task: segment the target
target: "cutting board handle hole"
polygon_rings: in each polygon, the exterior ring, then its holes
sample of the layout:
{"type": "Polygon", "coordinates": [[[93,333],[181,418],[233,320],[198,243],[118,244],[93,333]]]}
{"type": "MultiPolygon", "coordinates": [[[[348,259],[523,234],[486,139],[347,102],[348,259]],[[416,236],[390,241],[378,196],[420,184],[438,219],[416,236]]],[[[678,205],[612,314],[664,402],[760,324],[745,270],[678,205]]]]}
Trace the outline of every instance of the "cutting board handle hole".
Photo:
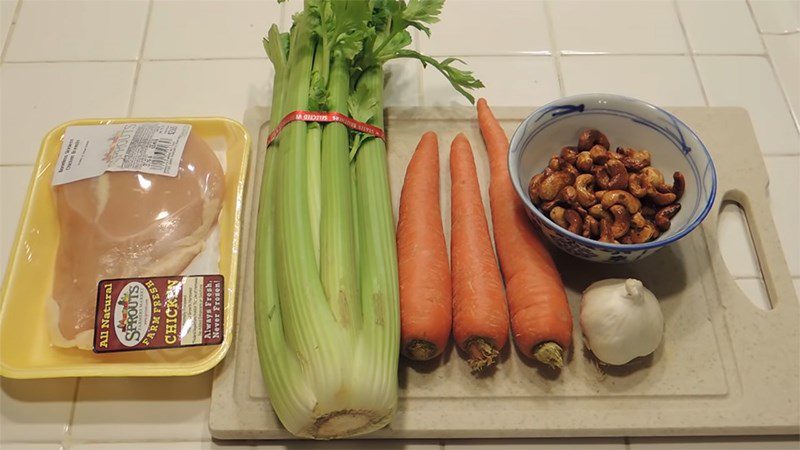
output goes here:
{"type": "Polygon", "coordinates": [[[738,286],[753,305],[762,310],[773,310],[773,305],[768,292],[765,287],[764,278],[750,226],[746,210],[740,202],[726,197],[720,209],[718,224],[718,230],[720,250],[730,273],[735,277],[738,286]]]}

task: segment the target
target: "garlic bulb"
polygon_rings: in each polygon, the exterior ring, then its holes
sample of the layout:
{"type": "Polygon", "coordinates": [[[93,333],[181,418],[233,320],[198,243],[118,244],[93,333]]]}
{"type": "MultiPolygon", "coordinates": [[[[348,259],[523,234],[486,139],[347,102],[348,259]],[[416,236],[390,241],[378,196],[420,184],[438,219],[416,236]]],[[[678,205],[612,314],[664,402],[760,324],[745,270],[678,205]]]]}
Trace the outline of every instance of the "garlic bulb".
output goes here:
{"type": "Polygon", "coordinates": [[[580,310],[580,321],[586,345],[600,361],[612,365],[623,365],[637,357],[649,355],[659,346],[663,334],[664,322],[659,303],[653,293],[643,286],[641,281],[634,279],[607,279],[593,283],[583,293],[580,310]]]}

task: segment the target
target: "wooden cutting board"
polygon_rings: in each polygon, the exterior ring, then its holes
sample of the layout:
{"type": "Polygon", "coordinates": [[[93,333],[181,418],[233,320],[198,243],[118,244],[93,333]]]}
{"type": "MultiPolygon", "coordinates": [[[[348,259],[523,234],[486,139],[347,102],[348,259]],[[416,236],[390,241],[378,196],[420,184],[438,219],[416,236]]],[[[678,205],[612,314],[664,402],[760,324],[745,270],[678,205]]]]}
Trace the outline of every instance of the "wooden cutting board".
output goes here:
{"type": "MultiPolygon", "coordinates": [[[[639,262],[617,266],[589,263],[553,250],[567,289],[575,323],[573,354],[560,374],[522,360],[515,348],[507,346],[495,373],[479,379],[471,375],[463,356],[451,345],[439,361],[423,364],[400,363],[398,412],[392,424],[366,438],[430,438],[587,436],[770,434],[798,433],[800,429],[800,309],[772,219],[767,194],[768,177],[747,112],[738,108],[675,108],[671,110],[696,131],[714,156],[719,182],[716,203],[701,227],[679,242],[639,262]],[[592,282],[607,277],[633,277],[641,279],[660,299],[665,319],[664,344],[652,355],[628,367],[599,369],[583,345],[577,321],[581,291],[592,282]],[[742,293],[725,266],[718,246],[717,221],[723,201],[737,201],[744,209],[773,309],[766,312],[757,308],[742,293]]],[[[251,171],[247,220],[244,229],[244,258],[234,346],[215,372],[209,425],[213,437],[220,439],[292,439],[273,413],[262,379],[254,338],[252,279],[255,206],[265,139],[262,132],[258,154],[251,171]]],[[[464,132],[472,143],[488,218],[488,163],[473,108],[389,108],[386,113],[392,192],[396,209],[405,168],[422,132],[432,130],[438,132],[441,158],[442,214],[445,231],[449,230],[449,143],[458,132],[464,132]]],[[[533,108],[496,108],[495,112],[509,135],[533,108]]]]}

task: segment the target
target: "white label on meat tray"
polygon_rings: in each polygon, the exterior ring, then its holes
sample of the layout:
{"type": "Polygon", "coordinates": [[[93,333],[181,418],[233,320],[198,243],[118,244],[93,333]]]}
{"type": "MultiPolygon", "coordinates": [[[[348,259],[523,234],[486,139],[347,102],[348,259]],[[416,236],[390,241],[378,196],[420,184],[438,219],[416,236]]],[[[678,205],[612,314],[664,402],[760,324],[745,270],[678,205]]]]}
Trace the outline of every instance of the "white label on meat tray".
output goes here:
{"type": "Polygon", "coordinates": [[[129,171],[176,177],[184,148],[192,125],[157,122],[146,123],[129,123],[67,127],[63,137],[61,151],[54,170],[53,185],[59,185],[98,176],[107,171],[129,171]]]}

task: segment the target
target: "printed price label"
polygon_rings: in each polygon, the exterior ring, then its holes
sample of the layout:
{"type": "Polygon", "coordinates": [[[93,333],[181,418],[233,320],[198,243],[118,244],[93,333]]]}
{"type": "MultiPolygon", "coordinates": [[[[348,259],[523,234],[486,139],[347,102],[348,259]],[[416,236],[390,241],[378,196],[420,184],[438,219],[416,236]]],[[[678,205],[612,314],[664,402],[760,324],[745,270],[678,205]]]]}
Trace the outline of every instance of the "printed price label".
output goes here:
{"type": "Polygon", "coordinates": [[[59,185],[98,176],[107,171],[132,171],[173,177],[177,174],[183,151],[192,125],[157,122],[79,126],[71,126],[67,128],[63,137],[61,151],[54,170],[53,185],[59,185]]]}
{"type": "Polygon", "coordinates": [[[210,345],[221,344],[224,336],[224,281],[222,275],[204,275],[200,276],[174,276],[103,280],[98,285],[97,303],[94,336],[94,352],[98,353],[210,345]]]}

